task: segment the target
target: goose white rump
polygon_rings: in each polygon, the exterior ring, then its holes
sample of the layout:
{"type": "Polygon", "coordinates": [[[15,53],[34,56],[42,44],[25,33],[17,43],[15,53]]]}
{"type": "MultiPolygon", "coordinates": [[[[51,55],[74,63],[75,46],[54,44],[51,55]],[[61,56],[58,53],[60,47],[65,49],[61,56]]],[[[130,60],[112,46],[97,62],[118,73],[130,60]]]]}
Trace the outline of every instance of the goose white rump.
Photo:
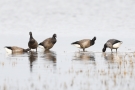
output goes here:
{"type": "Polygon", "coordinates": [[[123,42],[119,42],[113,45],[113,47],[114,49],[119,48],[122,43],[123,42]]]}
{"type": "Polygon", "coordinates": [[[80,48],[81,48],[79,44],[73,44],[75,47],[80,48]]]}
{"type": "Polygon", "coordinates": [[[7,53],[12,53],[12,50],[5,47],[4,47],[7,53]]]}

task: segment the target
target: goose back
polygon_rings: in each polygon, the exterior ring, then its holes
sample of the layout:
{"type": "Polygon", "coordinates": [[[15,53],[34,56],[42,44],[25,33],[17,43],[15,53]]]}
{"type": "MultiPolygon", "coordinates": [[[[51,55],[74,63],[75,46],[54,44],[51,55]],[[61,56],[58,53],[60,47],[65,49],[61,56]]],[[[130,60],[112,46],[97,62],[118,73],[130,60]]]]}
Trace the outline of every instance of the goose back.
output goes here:
{"type": "Polygon", "coordinates": [[[79,44],[81,48],[86,48],[90,47],[91,43],[90,45],[90,39],[85,39],[78,41],[78,45],[79,44]]]}
{"type": "Polygon", "coordinates": [[[6,51],[12,53],[21,53],[29,51],[31,49],[25,49],[20,47],[14,46],[5,46],[6,51]]]}
{"type": "Polygon", "coordinates": [[[44,50],[48,50],[52,48],[57,41],[56,38],[56,34],[52,34],[54,35],[50,38],[45,39],[44,41],[39,44],[40,45],[41,45],[46,49],[44,50]]]}
{"type": "Polygon", "coordinates": [[[106,43],[107,47],[112,48],[114,49],[119,47],[121,43],[122,42],[116,39],[109,39],[106,43]]]}

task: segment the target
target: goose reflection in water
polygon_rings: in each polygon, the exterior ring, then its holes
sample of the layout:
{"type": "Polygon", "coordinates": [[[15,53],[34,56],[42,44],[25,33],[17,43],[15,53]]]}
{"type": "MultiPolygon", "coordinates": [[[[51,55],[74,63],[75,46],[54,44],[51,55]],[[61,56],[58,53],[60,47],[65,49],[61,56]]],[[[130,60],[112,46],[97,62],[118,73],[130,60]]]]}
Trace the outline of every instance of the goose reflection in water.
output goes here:
{"type": "Polygon", "coordinates": [[[105,60],[113,61],[115,56],[114,55],[113,53],[102,53],[102,55],[103,55],[105,60]]]}
{"type": "Polygon", "coordinates": [[[75,52],[75,54],[73,60],[90,60],[95,61],[95,57],[93,52],[75,52]]]}
{"type": "Polygon", "coordinates": [[[44,53],[44,55],[40,57],[43,58],[46,60],[51,61],[54,63],[56,63],[57,59],[56,58],[56,53],[52,51],[48,50],[45,50],[44,53]]]}
{"type": "Polygon", "coordinates": [[[123,62],[124,64],[124,55],[121,53],[117,54],[111,53],[103,53],[104,59],[109,63],[107,64],[112,64],[113,66],[116,65],[117,65],[117,66],[122,64],[123,62]]]}
{"type": "Polygon", "coordinates": [[[121,54],[123,53],[116,54],[114,53],[102,53],[102,54],[104,57],[104,59],[112,62],[113,60],[113,62],[117,61],[121,61],[121,59],[125,56],[121,54]]]}
{"type": "Polygon", "coordinates": [[[32,52],[28,54],[31,54],[29,56],[30,66],[30,70],[32,73],[33,63],[33,62],[37,60],[37,53],[35,52],[30,51],[32,52]]]}

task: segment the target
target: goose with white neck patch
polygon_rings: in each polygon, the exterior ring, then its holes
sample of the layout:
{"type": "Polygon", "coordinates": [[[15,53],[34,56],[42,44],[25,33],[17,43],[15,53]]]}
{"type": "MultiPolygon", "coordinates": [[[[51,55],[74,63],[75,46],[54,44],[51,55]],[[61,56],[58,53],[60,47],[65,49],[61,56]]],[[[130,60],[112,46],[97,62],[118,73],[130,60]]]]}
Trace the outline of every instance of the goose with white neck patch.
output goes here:
{"type": "Polygon", "coordinates": [[[53,34],[52,37],[46,39],[40,43],[39,42],[39,46],[45,47],[44,48],[45,50],[49,50],[54,46],[57,41],[56,37],[58,36],[55,34],[53,34]]]}
{"type": "Polygon", "coordinates": [[[26,49],[20,47],[14,46],[6,46],[4,47],[7,53],[22,53],[27,52],[31,49],[28,49],[30,48],[26,49]]]}
{"type": "Polygon", "coordinates": [[[122,43],[123,42],[116,39],[109,39],[104,45],[103,50],[102,48],[102,52],[105,52],[106,50],[106,48],[110,48],[111,50],[112,53],[112,49],[116,49],[116,53],[117,53],[117,49],[121,46],[122,43]]]}
{"type": "Polygon", "coordinates": [[[90,39],[84,39],[77,41],[76,41],[70,44],[73,45],[79,48],[83,49],[84,52],[86,47],[87,48],[95,44],[96,37],[95,36],[92,40],[90,39]]]}

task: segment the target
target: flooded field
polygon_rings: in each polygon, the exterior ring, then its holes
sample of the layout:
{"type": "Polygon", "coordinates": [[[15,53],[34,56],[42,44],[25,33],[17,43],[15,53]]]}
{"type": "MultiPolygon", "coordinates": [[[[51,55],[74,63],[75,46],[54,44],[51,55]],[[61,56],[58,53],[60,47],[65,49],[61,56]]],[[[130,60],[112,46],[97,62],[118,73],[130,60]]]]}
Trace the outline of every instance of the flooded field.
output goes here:
{"type": "Polygon", "coordinates": [[[45,0],[5,0],[7,1],[1,0],[0,3],[0,61],[0,90],[134,90],[135,88],[135,66],[135,11],[135,4],[134,0],[126,1],[128,0],[116,0],[112,1],[106,0],[45,0]],[[46,52],[43,48],[39,47],[37,53],[33,50],[27,53],[18,53],[8,54],[3,47],[8,46],[16,46],[24,48],[28,48],[29,34],[30,30],[33,34],[33,36],[39,44],[41,42],[45,39],[52,36],[55,32],[57,35],[57,42],[51,50],[46,52]],[[79,49],[71,45],[72,42],[83,39],[91,39],[95,36],[97,38],[94,45],[91,47],[86,49],[86,52],[79,51],[79,49]],[[116,54],[114,49],[112,54],[110,49],[107,49],[105,53],[102,53],[103,46],[107,40],[112,38],[117,39],[123,42],[117,53],[116,54]]]}
{"type": "Polygon", "coordinates": [[[60,55],[57,55],[55,52],[51,51],[49,52],[41,52],[37,54],[33,52],[32,53],[22,54],[21,55],[17,54],[9,55],[1,54],[0,67],[0,73],[1,71],[0,80],[0,89],[3,90],[32,90],[30,89],[36,90],[40,90],[44,89],[51,90],[72,90],[70,89],[77,90],[100,90],[98,89],[107,90],[114,90],[112,89],[119,90],[121,89],[126,90],[131,90],[135,89],[134,83],[135,77],[135,72],[134,68],[135,64],[135,53],[107,53],[81,52],[77,52],[60,55]]]}

